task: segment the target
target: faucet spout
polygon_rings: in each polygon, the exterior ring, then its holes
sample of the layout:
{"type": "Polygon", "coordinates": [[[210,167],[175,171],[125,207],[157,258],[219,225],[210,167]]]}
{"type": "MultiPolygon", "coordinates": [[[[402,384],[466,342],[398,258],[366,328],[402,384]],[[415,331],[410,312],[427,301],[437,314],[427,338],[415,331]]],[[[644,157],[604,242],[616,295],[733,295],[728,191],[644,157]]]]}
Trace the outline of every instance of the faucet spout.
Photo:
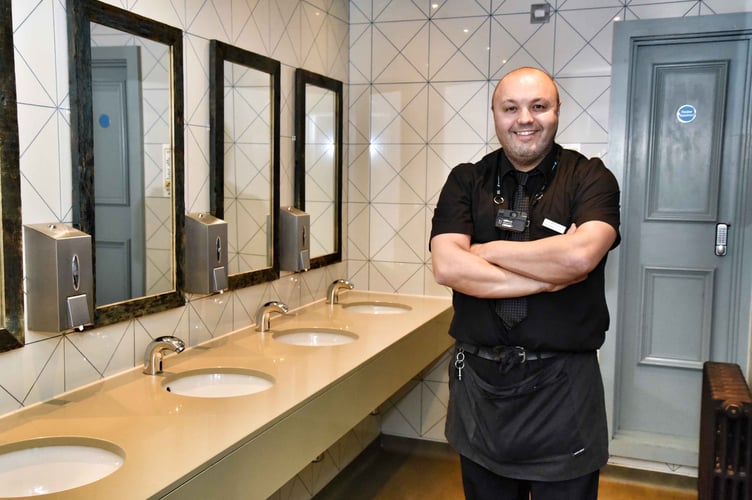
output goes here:
{"type": "Polygon", "coordinates": [[[351,290],[355,287],[353,284],[347,280],[343,279],[338,279],[330,284],[327,290],[327,298],[326,302],[330,304],[337,304],[339,301],[339,291],[344,289],[351,290]]]}
{"type": "Polygon", "coordinates": [[[147,346],[144,358],[144,368],[143,373],[150,375],[155,375],[162,372],[162,364],[164,352],[169,351],[180,353],[185,349],[185,345],[184,341],[177,337],[173,336],[160,336],[151,341],[147,346]]]}
{"type": "Polygon", "coordinates": [[[286,304],[276,301],[270,301],[261,306],[257,311],[256,316],[256,323],[255,330],[263,333],[271,328],[270,321],[270,317],[272,312],[284,314],[288,314],[288,307],[286,304]]]}

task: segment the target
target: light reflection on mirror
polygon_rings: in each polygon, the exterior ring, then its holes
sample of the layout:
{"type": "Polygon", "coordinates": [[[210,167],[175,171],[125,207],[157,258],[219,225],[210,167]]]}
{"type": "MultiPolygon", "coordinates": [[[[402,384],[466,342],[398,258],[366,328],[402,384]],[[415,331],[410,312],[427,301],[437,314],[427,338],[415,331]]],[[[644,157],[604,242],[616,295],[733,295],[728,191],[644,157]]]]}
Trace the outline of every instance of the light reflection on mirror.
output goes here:
{"type": "Polygon", "coordinates": [[[295,146],[295,179],[296,207],[309,213],[311,224],[310,255],[312,268],[319,267],[341,261],[342,126],[342,82],[302,69],[296,69],[295,122],[296,137],[295,146]]]}
{"type": "Polygon", "coordinates": [[[211,95],[210,132],[210,155],[212,160],[211,187],[211,214],[228,222],[228,279],[231,290],[279,278],[278,247],[279,176],[279,140],[280,62],[212,39],[210,43],[210,91],[211,95]]]}
{"type": "Polygon", "coordinates": [[[21,232],[21,213],[19,159],[19,146],[15,78],[11,0],[0,0],[0,206],[2,210],[0,229],[0,247],[2,267],[0,276],[0,352],[10,350],[24,345],[22,278],[21,232]]]}
{"type": "Polygon", "coordinates": [[[102,325],[182,305],[183,195],[182,31],[94,0],[68,0],[71,93],[72,157],[74,168],[74,206],[73,223],[92,236],[94,240],[96,325],[102,325]]]}

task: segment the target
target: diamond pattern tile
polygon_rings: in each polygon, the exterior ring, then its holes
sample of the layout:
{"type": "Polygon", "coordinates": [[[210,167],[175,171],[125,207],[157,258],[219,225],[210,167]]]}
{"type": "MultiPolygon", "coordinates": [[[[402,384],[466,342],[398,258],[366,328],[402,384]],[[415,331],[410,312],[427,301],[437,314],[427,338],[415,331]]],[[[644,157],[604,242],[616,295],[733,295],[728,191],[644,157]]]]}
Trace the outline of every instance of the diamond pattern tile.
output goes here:
{"type": "Polygon", "coordinates": [[[422,143],[426,141],[427,127],[427,110],[428,88],[425,84],[407,84],[393,85],[379,85],[373,87],[371,122],[371,143],[422,143]]]}
{"type": "Polygon", "coordinates": [[[427,2],[420,0],[372,0],[372,7],[372,19],[381,23],[390,21],[419,20],[426,19],[429,15],[427,2]]]}
{"type": "Polygon", "coordinates": [[[489,44],[489,32],[490,26],[489,17],[465,17],[458,19],[436,19],[431,22],[429,35],[431,42],[429,54],[429,69],[430,79],[434,81],[450,81],[483,80],[488,71],[490,49],[489,44]]]}
{"type": "Polygon", "coordinates": [[[429,94],[428,127],[428,136],[432,144],[439,143],[485,143],[485,132],[490,111],[488,88],[485,82],[470,82],[435,83],[430,86],[429,94]]]}
{"type": "Polygon", "coordinates": [[[591,78],[561,78],[557,79],[560,89],[560,95],[562,102],[559,131],[557,138],[560,142],[566,143],[578,141],[581,143],[586,142],[608,142],[608,104],[610,79],[606,77],[593,77],[591,78]]]}
{"type": "Polygon", "coordinates": [[[349,33],[350,45],[350,49],[349,80],[352,92],[352,85],[362,83],[369,83],[371,75],[371,67],[372,63],[371,58],[371,44],[372,28],[370,24],[351,24],[349,33]]]}
{"type": "Polygon", "coordinates": [[[452,0],[443,0],[439,1],[430,1],[431,15],[433,19],[450,18],[459,18],[477,16],[488,16],[490,13],[488,0],[482,0],[460,1],[452,0]]]}
{"type": "Polygon", "coordinates": [[[373,36],[373,43],[380,48],[372,54],[372,67],[374,83],[426,81],[428,71],[427,63],[428,55],[429,23],[420,21],[396,22],[382,23],[374,25],[373,36]]]}
{"type": "Polygon", "coordinates": [[[513,14],[494,17],[491,26],[491,63],[490,70],[491,80],[496,81],[511,69],[521,66],[529,66],[538,67],[550,72],[553,65],[553,58],[554,50],[551,43],[554,33],[554,23],[542,24],[529,24],[529,9],[527,13],[518,15],[513,14]]]}
{"type": "Polygon", "coordinates": [[[749,12],[752,8],[752,2],[749,0],[704,0],[699,7],[699,15],[717,14],[743,12],[749,12]]]}
{"type": "Polygon", "coordinates": [[[626,20],[676,17],[680,17],[700,14],[700,2],[692,0],[678,2],[654,4],[640,3],[635,4],[629,3],[627,6],[626,20]]]}
{"type": "Polygon", "coordinates": [[[69,114],[66,110],[44,107],[19,105],[19,115],[18,119],[22,199],[24,200],[23,222],[27,224],[70,220],[70,211],[72,178],[70,174],[69,123],[69,114]]]}
{"type": "Polygon", "coordinates": [[[371,176],[370,180],[372,201],[380,203],[420,203],[424,201],[426,181],[426,148],[421,145],[409,145],[405,146],[385,144],[372,147],[371,164],[371,176]]]}

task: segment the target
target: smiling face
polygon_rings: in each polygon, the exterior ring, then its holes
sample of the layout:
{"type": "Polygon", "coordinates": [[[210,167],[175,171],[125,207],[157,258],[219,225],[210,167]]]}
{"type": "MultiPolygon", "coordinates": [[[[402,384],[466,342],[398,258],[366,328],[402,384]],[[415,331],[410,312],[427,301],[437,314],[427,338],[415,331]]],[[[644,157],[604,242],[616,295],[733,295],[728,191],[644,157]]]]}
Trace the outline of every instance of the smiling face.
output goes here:
{"type": "Polygon", "coordinates": [[[495,90],[492,100],[492,109],[497,137],[508,158],[514,167],[522,171],[529,171],[536,167],[552,148],[558,126],[559,112],[559,98],[556,86],[550,77],[544,72],[534,68],[520,68],[509,73],[500,81],[495,90]]]}

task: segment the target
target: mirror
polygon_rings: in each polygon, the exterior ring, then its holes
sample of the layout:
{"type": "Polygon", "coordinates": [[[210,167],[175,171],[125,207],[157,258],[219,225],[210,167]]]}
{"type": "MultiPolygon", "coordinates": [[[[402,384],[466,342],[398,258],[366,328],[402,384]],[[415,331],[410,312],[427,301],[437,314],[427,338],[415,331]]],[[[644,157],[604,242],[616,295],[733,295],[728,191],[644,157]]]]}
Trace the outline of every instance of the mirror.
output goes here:
{"type": "Polygon", "coordinates": [[[0,0],[0,206],[2,210],[0,227],[2,259],[2,274],[0,274],[0,352],[24,346],[23,316],[21,227],[21,213],[18,130],[14,59],[13,35],[11,11],[11,0],[0,0]]]}
{"type": "Polygon", "coordinates": [[[94,246],[96,325],[100,326],[183,305],[182,281],[184,202],[183,159],[183,120],[182,31],[178,29],[93,0],[67,0],[73,180],[73,225],[92,236],[94,246]]]}
{"type": "Polygon", "coordinates": [[[277,279],[279,275],[278,219],[280,183],[279,179],[280,165],[280,62],[268,58],[213,39],[210,43],[210,106],[211,214],[226,221],[228,225],[228,282],[230,290],[277,279]]]}
{"type": "Polygon", "coordinates": [[[341,236],[342,220],[342,171],[343,87],[342,82],[302,69],[297,69],[295,79],[295,201],[296,207],[310,214],[310,255],[311,269],[342,261],[341,236]]]}

